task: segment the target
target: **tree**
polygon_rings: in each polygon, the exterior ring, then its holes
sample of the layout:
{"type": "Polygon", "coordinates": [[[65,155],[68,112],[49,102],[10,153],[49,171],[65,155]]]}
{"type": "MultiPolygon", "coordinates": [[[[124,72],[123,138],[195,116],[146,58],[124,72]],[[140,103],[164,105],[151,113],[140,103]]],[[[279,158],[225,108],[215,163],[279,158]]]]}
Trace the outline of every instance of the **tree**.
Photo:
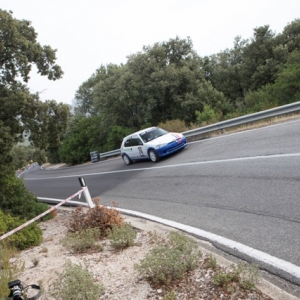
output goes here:
{"type": "MultiPolygon", "coordinates": [[[[45,110],[44,106],[51,107],[55,110],[57,105],[53,103],[40,103],[38,94],[31,94],[26,85],[28,81],[32,65],[36,66],[39,74],[47,77],[51,80],[59,79],[63,73],[60,67],[55,63],[56,59],[56,51],[49,46],[42,46],[36,41],[37,35],[29,21],[14,19],[12,12],[7,12],[0,9],[0,124],[0,187],[0,208],[5,212],[18,215],[23,214],[25,218],[30,218],[46,210],[48,205],[40,203],[36,197],[27,191],[22,181],[15,176],[15,168],[11,154],[11,150],[16,143],[22,141],[24,133],[29,135],[29,139],[35,144],[40,143],[39,147],[46,147],[53,142],[50,138],[54,139],[62,133],[57,131],[50,133],[49,128],[55,127],[58,120],[54,118],[53,114],[48,115],[49,120],[56,120],[48,127],[45,126],[49,123],[43,111],[45,110]],[[38,134],[40,130],[45,130],[45,138],[40,142],[37,140],[42,136],[38,134]]],[[[57,108],[62,107],[62,111],[67,109],[62,105],[58,105],[57,108]]]]}
{"type": "Polygon", "coordinates": [[[95,151],[100,151],[102,146],[106,143],[106,132],[102,132],[101,120],[99,116],[88,117],[84,116],[75,116],[71,121],[63,142],[59,149],[60,159],[66,163],[73,164],[77,164],[85,162],[90,160],[90,152],[95,151]]]}
{"type": "MultiPolygon", "coordinates": [[[[242,86],[241,77],[241,71],[243,64],[243,57],[242,57],[244,48],[248,41],[246,40],[242,40],[239,36],[234,39],[234,45],[233,49],[227,49],[211,56],[202,58],[202,67],[205,72],[205,76],[206,80],[210,81],[215,89],[224,94],[224,95],[232,105],[231,110],[235,107],[236,103],[241,101],[244,96],[244,90],[242,86]]],[[[227,111],[223,109],[223,114],[227,114],[227,111]]]]}
{"type": "Polygon", "coordinates": [[[281,72],[279,72],[275,81],[274,88],[274,95],[278,100],[278,104],[281,105],[287,104],[292,102],[299,101],[300,95],[300,84],[299,80],[300,76],[300,51],[295,50],[294,52],[290,53],[288,57],[287,62],[281,72]]]}
{"type": "Polygon", "coordinates": [[[108,132],[115,126],[120,126],[124,129],[136,131],[142,128],[177,119],[182,120],[188,125],[196,120],[195,110],[201,111],[205,104],[211,105],[213,103],[218,105],[217,110],[223,112],[228,103],[222,92],[216,91],[209,81],[205,80],[199,56],[194,52],[191,38],[181,39],[177,37],[166,42],[156,43],[152,46],[144,46],[141,52],[128,56],[127,64],[118,66],[110,64],[97,70],[88,81],[84,83],[78,91],[77,96],[79,106],[77,111],[86,114],[90,109],[101,117],[104,130],[108,132]]]}
{"type": "Polygon", "coordinates": [[[41,46],[36,40],[37,34],[29,21],[25,20],[18,20],[13,18],[12,12],[7,12],[0,9],[0,32],[1,36],[0,51],[0,84],[9,85],[16,82],[18,75],[27,83],[29,78],[29,73],[31,70],[32,64],[35,64],[38,70],[38,73],[44,76],[48,76],[48,79],[53,80],[59,79],[63,73],[60,67],[55,63],[56,57],[56,50],[54,50],[49,46],[41,46]]]}
{"type": "Polygon", "coordinates": [[[29,21],[13,19],[13,13],[0,10],[0,105],[1,109],[0,114],[0,156],[1,172],[0,176],[4,176],[7,172],[12,173],[15,171],[9,165],[12,160],[9,153],[15,143],[22,140],[24,134],[29,134],[32,141],[36,143],[35,132],[40,129],[36,126],[37,120],[41,123],[45,123],[39,114],[43,105],[39,100],[38,94],[31,94],[25,84],[30,79],[29,74],[33,64],[37,67],[38,73],[49,78],[51,80],[59,79],[63,73],[60,67],[55,63],[56,57],[56,51],[49,46],[41,46],[36,40],[37,34],[29,21]]]}
{"type": "Polygon", "coordinates": [[[262,86],[269,83],[274,83],[277,72],[279,68],[278,63],[275,59],[273,49],[277,46],[275,37],[275,33],[269,28],[269,25],[265,25],[254,29],[253,37],[248,45],[244,48],[243,55],[242,82],[242,86],[245,91],[256,90],[262,86]]]}

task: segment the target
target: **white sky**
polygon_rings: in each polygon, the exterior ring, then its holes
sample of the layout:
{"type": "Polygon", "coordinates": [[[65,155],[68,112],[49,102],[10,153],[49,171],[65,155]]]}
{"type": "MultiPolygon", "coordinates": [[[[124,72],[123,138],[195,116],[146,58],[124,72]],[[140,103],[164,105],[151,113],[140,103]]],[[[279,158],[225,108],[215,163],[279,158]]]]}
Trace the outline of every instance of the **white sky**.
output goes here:
{"type": "Polygon", "coordinates": [[[13,0],[0,0],[0,8],[4,10],[12,10],[15,19],[25,19],[30,21],[38,34],[38,42],[43,45],[50,45],[53,49],[57,49],[57,62],[62,68],[64,72],[63,79],[53,82],[31,71],[31,79],[28,85],[32,92],[41,92],[40,96],[42,100],[53,99],[57,101],[70,104],[79,86],[91,76],[101,65],[126,63],[128,55],[141,51],[144,45],[151,46],[157,42],[163,42],[178,37],[184,39],[189,36],[193,43],[195,51],[201,56],[214,54],[233,46],[234,38],[239,35],[244,39],[252,37],[254,28],[268,24],[274,32],[280,33],[287,24],[300,17],[300,0],[148,0],[13,0]]]}

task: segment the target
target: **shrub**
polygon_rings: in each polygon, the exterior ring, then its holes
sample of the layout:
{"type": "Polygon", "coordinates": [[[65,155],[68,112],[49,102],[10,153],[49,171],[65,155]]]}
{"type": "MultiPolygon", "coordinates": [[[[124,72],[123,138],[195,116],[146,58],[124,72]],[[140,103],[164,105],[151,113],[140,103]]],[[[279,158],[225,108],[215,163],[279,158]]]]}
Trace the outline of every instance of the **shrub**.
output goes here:
{"type": "Polygon", "coordinates": [[[188,130],[187,126],[185,125],[184,121],[177,119],[175,120],[169,120],[163,123],[159,123],[158,126],[168,131],[173,132],[184,132],[188,130]]]}
{"type": "Polygon", "coordinates": [[[24,270],[24,262],[20,261],[16,255],[16,251],[10,247],[6,246],[8,245],[2,241],[0,245],[0,299],[6,299],[9,294],[8,283],[9,282],[16,279],[19,274],[24,270]],[[12,264],[9,260],[13,257],[15,257],[14,261],[12,264]]]}
{"type": "Polygon", "coordinates": [[[62,239],[62,243],[67,249],[71,249],[76,252],[83,252],[93,247],[100,236],[99,229],[95,228],[89,228],[91,229],[87,229],[75,232],[68,232],[66,236],[62,239]]]}
{"type": "Polygon", "coordinates": [[[111,246],[115,249],[118,250],[126,248],[132,246],[136,237],[136,232],[129,223],[124,224],[126,225],[114,225],[112,226],[112,230],[109,231],[108,236],[111,242],[111,246]]]}
{"type": "Polygon", "coordinates": [[[197,123],[203,125],[215,123],[219,121],[219,116],[215,111],[215,110],[208,105],[204,105],[203,111],[201,112],[197,111],[195,112],[197,120],[197,123]]]}
{"type": "Polygon", "coordinates": [[[169,235],[169,240],[166,244],[159,246],[153,248],[140,263],[136,268],[142,276],[151,283],[167,285],[172,281],[176,279],[181,279],[186,272],[195,269],[202,254],[198,249],[196,242],[190,238],[178,232],[171,232],[169,235]]]}
{"type": "MultiPolygon", "coordinates": [[[[32,219],[42,213],[48,209],[48,205],[44,203],[39,202],[37,198],[30,192],[26,188],[22,180],[14,175],[6,175],[0,182],[2,187],[0,191],[0,209],[4,212],[13,216],[16,216],[26,220],[32,219]]],[[[49,214],[42,218],[45,220],[52,218],[52,214],[49,214]]]]}
{"type": "Polygon", "coordinates": [[[238,283],[242,288],[250,290],[255,287],[255,285],[259,277],[258,271],[258,267],[254,265],[249,265],[242,263],[238,263],[237,265],[233,265],[231,270],[227,272],[221,270],[215,273],[214,277],[214,281],[215,285],[225,287],[229,285],[231,283],[238,283]]]}
{"type": "Polygon", "coordinates": [[[68,225],[68,229],[73,232],[74,232],[90,228],[99,228],[101,237],[103,237],[107,235],[109,229],[111,230],[113,225],[123,225],[124,221],[119,211],[114,208],[108,208],[98,203],[94,208],[90,208],[85,212],[82,207],[76,208],[71,217],[68,225]]]}
{"type": "MultiPolygon", "coordinates": [[[[10,236],[4,239],[8,246],[13,247],[19,250],[23,250],[28,248],[32,246],[36,246],[40,244],[42,240],[42,231],[36,223],[32,223],[10,236]]],[[[9,215],[5,215],[1,210],[0,213],[0,236],[18,227],[26,222],[26,220],[23,220],[17,217],[13,217],[9,215]]]]}
{"type": "Polygon", "coordinates": [[[87,268],[81,265],[72,264],[70,261],[67,261],[64,267],[63,273],[59,274],[57,279],[51,285],[49,289],[49,295],[55,299],[66,300],[72,299],[73,300],[89,299],[90,300],[98,300],[104,292],[104,286],[95,283],[92,276],[89,272],[87,268]]]}

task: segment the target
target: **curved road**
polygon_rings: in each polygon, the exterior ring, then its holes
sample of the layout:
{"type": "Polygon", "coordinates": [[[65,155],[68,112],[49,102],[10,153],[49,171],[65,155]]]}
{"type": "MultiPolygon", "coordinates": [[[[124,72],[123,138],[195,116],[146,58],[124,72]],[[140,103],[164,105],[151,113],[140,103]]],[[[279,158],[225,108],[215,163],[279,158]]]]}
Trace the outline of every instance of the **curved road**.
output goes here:
{"type": "Polygon", "coordinates": [[[113,200],[117,202],[119,208],[134,210],[202,229],[241,243],[296,265],[300,267],[300,119],[289,122],[239,133],[231,134],[191,143],[182,151],[155,164],[149,161],[141,162],[126,167],[120,158],[97,163],[48,171],[35,168],[24,174],[26,187],[39,197],[43,197],[65,199],[80,189],[77,177],[84,177],[92,196],[100,196],[102,204],[111,205],[113,200]]]}

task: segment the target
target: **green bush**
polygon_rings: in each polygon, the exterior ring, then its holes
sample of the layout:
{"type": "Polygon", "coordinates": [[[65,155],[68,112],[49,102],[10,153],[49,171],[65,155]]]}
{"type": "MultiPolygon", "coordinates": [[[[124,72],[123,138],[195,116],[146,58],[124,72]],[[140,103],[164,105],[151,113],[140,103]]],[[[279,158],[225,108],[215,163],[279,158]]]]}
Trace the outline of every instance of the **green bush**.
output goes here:
{"type": "Polygon", "coordinates": [[[8,247],[6,243],[2,242],[1,241],[0,248],[0,299],[7,299],[8,293],[9,295],[8,282],[9,282],[16,279],[20,273],[24,270],[24,262],[20,261],[16,255],[16,251],[13,249],[8,247]],[[10,260],[13,256],[15,258],[13,263],[10,262],[10,260]]]}
{"type": "Polygon", "coordinates": [[[104,286],[95,283],[92,276],[89,272],[87,268],[80,265],[73,264],[69,261],[67,261],[64,267],[64,270],[53,283],[50,287],[49,291],[49,295],[55,299],[66,300],[72,299],[73,300],[80,300],[85,299],[94,300],[98,300],[104,292],[104,286]]]}
{"type": "MultiPolygon", "coordinates": [[[[6,175],[0,182],[2,187],[0,191],[0,209],[5,213],[22,218],[23,219],[29,220],[37,216],[45,211],[49,208],[46,204],[39,202],[37,198],[30,192],[26,188],[24,184],[22,179],[18,178],[14,175],[6,175]]],[[[48,214],[42,219],[45,220],[51,218],[53,214],[48,214]]]]}
{"type": "MultiPolygon", "coordinates": [[[[4,241],[11,247],[13,247],[19,250],[23,250],[28,248],[32,246],[36,246],[40,244],[42,240],[42,231],[36,223],[32,223],[15,233],[8,237],[4,241]]],[[[26,222],[26,220],[21,219],[18,217],[14,217],[4,214],[0,209],[0,236],[18,227],[26,222]]],[[[0,241],[0,246],[2,243],[0,241]]]]}
{"type": "Polygon", "coordinates": [[[215,111],[215,110],[208,105],[204,105],[203,111],[202,112],[196,111],[195,112],[197,120],[197,123],[202,125],[206,125],[218,122],[219,120],[219,116],[215,111]]]}
{"type": "Polygon", "coordinates": [[[118,250],[126,248],[131,246],[134,245],[134,241],[136,237],[136,232],[129,223],[124,224],[126,225],[117,226],[119,225],[114,225],[112,226],[112,230],[110,230],[108,234],[108,238],[110,239],[111,245],[114,249],[118,250]]]}
{"type": "MultiPolygon", "coordinates": [[[[75,252],[83,252],[93,247],[99,239],[100,238],[100,234],[99,229],[95,228],[91,228],[71,233],[73,232],[68,232],[66,236],[62,239],[62,243],[67,249],[71,249],[75,252]]],[[[99,246],[97,249],[100,250],[99,246]]]]}
{"type": "Polygon", "coordinates": [[[189,271],[194,270],[197,266],[202,254],[198,249],[196,242],[190,238],[178,232],[171,232],[167,243],[153,248],[140,263],[135,267],[139,271],[140,275],[150,282],[156,284],[161,284],[166,285],[176,279],[181,279],[186,272],[189,271]]]}
{"type": "Polygon", "coordinates": [[[226,272],[226,271],[219,270],[219,271],[215,273],[214,278],[214,284],[218,286],[226,287],[229,284],[234,282],[240,285],[242,288],[250,290],[254,288],[257,281],[259,277],[258,271],[258,267],[255,265],[248,265],[244,263],[238,263],[237,265],[233,265],[231,270],[226,272]]]}

